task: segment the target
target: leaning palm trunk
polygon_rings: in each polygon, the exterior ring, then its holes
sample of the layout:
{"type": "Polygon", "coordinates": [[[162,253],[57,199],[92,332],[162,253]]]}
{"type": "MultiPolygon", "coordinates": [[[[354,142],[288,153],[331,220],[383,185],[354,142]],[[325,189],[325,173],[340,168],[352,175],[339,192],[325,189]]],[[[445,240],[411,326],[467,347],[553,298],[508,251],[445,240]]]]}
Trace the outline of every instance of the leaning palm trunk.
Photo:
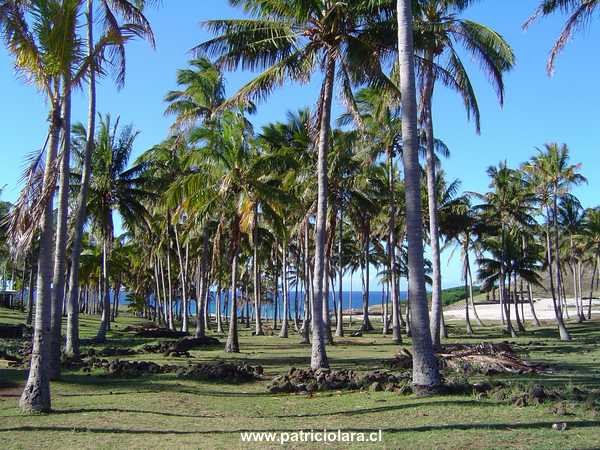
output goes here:
{"type": "Polygon", "coordinates": [[[188,331],[188,308],[187,285],[187,269],[183,259],[179,237],[177,229],[177,223],[174,226],[177,255],[178,255],[181,289],[182,297],[181,302],[182,300],[182,332],[187,333],[188,331]]]}
{"type": "Polygon", "coordinates": [[[403,156],[405,177],[406,221],[408,248],[409,293],[411,313],[411,329],[413,348],[413,381],[418,393],[434,390],[441,384],[441,380],[431,338],[425,284],[422,230],[423,225],[421,210],[420,185],[420,170],[418,158],[417,109],[416,98],[412,17],[412,2],[408,0],[397,0],[399,71],[401,83],[402,113],[402,131],[404,152],[403,156]]]}
{"type": "Polygon", "coordinates": [[[441,271],[437,204],[436,183],[436,164],[434,150],[434,135],[432,113],[432,99],[434,87],[433,55],[430,51],[426,55],[425,81],[423,105],[423,115],[422,120],[425,126],[426,144],[426,167],[429,221],[430,241],[432,256],[432,292],[430,329],[434,348],[439,348],[441,344],[440,336],[443,326],[441,292],[441,271]]]}
{"type": "Polygon", "coordinates": [[[326,276],[325,269],[325,256],[328,183],[327,163],[328,159],[331,108],[335,75],[335,62],[334,55],[327,53],[325,65],[325,77],[322,91],[318,144],[318,155],[317,170],[318,180],[317,211],[315,235],[315,249],[313,287],[314,292],[312,308],[312,329],[313,337],[311,359],[311,368],[316,369],[329,367],[325,346],[325,325],[322,312],[323,304],[323,284],[326,276]]]}
{"type": "Polygon", "coordinates": [[[62,334],[61,336],[62,320],[62,314],[65,286],[66,255],[68,234],[68,202],[70,170],[70,149],[71,141],[70,137],[71,117],[71,91],[70,78],[65,75],[63,87],[63,147],[60,162],[60,176],[58,196],[56,236],[55,241],[54,265],[52,289],[51,335],[49,370],[49,376],[52,381],[60,377],[62,334]]]}
{"type": "Polygon", "coordinates": [[[50,385],[48,375],[50,344],[51,306],[51,285],[53,272],[52,257],[53,231],[53,195],[55,186],[54,165],[58,148],[61,123],[59,101],[55,97],[52,101],[50,119],[49,140],[44,173],[43,186],[44,195],[47,196],[41,223],[41,232],[38,257],[38,270],[36,294],[36,309],[33,338],[33,342],[28,379],[20,399],[19,405],[22,410],[28,412],[49,412],[51,408],[50,385]]]}
{"type": "MultiPolygon", "coordinates": [[[[94,148],[96,105],[96,75],[94,66],[90,63],[89,77],[88,122],[85,151],[84,151],[81,184],[76,203],[73,240],[71,252],[71,265],[67,303],[67,323],[65,353],[67,356],[78,357],[80,352],[79,345],[79,268],[84,228],[87,212],[86,207],[91,175],[91,160],[94,148]]],[[[87,24],[88,54],[90,58],[94,51],[93,24],[93,0],[87,0],[87,24]]]]}
{"type": "Polygon", "coordinates": [[[561,340],[566,341],[570,341],[571,339],[570,335],[564,323],[559,303],[559,298],[557,299],[556,291],[554,283],[552,247],[550,236],[549,224],[546,227],[546,232],[547,262],[551,292],[553,301],[553,306],[561,340]]]}

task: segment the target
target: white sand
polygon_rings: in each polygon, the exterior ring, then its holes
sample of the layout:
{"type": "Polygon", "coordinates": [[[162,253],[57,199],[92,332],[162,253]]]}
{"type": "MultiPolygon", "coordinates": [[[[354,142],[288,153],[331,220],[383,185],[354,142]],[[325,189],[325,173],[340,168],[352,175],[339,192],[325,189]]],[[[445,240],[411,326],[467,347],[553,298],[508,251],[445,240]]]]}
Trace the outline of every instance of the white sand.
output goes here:
{"type": "MultiPolygon", "coordinates": [[[[553,320],[555,317],[552,298],[534,299],[534,305],[536,314],[539,320],[553,320]]],[[[481,320],[496,321],[501,320],[501,312],[499,304],[477,304],[477,301],[475,306],[478,314],[481,320]]],[[[453,305],[444,310],[444,317],[448,320],[465,320],[466,311],[465,313],[464,303],[453,305]]],[[[568,313],[571,318],[576,317],[576,308],[574,298],[567,298],[568,313]]],[[[600,315],[600,299],[592,299],[592,315],[600,315]]],[[[526,320],[534,320],[529,303],[524,303],[523,308],[526,320]]],[[[584,313],[587,317],[588,304],[589,300],[585,299],[583,303],[584,305],[584,313]]],[[[514,318],[514,304],[511,308],[511,318],[514,318]]],[[[473,320],[473,311],[470,307],[470,319],[473,320]]],[[[519,314],[521,311],[521,305],[519,305],[519,314]]]]}

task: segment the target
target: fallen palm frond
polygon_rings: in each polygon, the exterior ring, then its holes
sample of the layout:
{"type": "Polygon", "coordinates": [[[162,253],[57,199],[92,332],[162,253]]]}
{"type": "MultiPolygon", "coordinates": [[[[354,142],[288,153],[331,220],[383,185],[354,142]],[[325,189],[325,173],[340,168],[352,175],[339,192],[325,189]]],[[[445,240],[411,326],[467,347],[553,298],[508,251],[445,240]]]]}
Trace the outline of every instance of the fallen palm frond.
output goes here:
{"type": "MultiPolygon", "coordinates": [[[[521,358],[509,343],[481,343],[479,344],[455,344],[445,346],[437,355],[441,367],[465,373],[480,373],[486,375],[492,375],[502,373],[514,374],[549,373],[551,369],[543,364],[530,362],[521,358]]],[[[385,367],[404,370],[412,369],[412,354],[407,349],[402,349],[393,360],[384,362],[385,367]]]]}
{"type": "Polygon", "coordinates": [[[467,372],[478,372],[487,375],[491,375],[499,373],[510,373],[515,374],[538,373],[550,372],[548,367],[542,364],[529,362],[519,357],[517,353],[509,343],[481,343],[472,345],[461,344],[445,346],[443,350],[437,355],[442,365],[451,369],[467,372]]]}

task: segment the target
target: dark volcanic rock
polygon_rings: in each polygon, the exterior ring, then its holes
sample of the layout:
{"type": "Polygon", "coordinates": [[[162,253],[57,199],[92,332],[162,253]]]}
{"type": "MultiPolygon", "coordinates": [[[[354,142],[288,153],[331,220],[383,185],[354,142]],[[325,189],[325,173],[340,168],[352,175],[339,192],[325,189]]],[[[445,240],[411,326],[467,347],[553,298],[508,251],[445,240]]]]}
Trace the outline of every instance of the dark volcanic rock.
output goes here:
{"type": "Polygon", "coordinates": [[[185,337],[176,342],[169,350],[171,352],[186,352],[194,348],[204,347],[207,346],[219,345],[222,343],[217,339],[209,336],[205,336],[200,338],[190,337],[185,337]]]}
{"type": "Polygon", "coordinates": [[[401,376],[385,371],[374,371],[361,375],[352,370],[301,369],[291,368],[287,374],[273,378],[267,389],[272,393],[309,393],[317,391],[344,390],[367,389],[378,391],[386,390],[396,392],[400,391],[407,392],[405,388],[408,384],[408,380],[401,376]]]}
{"type": "Polygon", "coordinates": [[[10,325],[0,324],[0,338],[7,339],[18,339],[24,337],[24,332],[26,328],[25,325],[10,325]]]}

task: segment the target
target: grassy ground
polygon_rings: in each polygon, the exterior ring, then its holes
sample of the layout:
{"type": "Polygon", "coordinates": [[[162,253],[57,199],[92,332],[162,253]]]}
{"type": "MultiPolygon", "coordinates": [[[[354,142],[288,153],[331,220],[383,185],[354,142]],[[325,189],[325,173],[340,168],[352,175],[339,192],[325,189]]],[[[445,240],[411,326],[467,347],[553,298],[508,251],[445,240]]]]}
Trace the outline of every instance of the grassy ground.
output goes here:
{"type": "MultiPolygon", "coordinates": [[[[52,383],[53,415],[23,416],[16,407],[25,374],[22,370],[7,369],[0,359],[0,386],[15,385],[0,389],[0,449],[49,448],[77,449],[150,448],[279,448],[279,444],[250,444],[240,442],[240,431],[261,431],[328,430],[383,431],[383,443],[373,444],[372,448],[586,448],[600,447],[600,418],[594,404],[582,402],[567,404],[569,415],[560,417],[551,412],[553,404],[518,408],[508,402],[465,396],[445,396],[423,399],[386,392],[343,392],[321,393],[313,396],[273,395],[266,391],[267,381],[236,385],[182,380],[170,374],[131,379],[108,378],[96,373],[65,372],[61,381],[52,383]],[[567,431],[552,430],[552,423],[568,422],[567,431]]],[[[551,328],[533,329],[515,341],[527,350],[529,359],[560,365],[560,370],[552,375],[514,376],[513,381],[526,384],[539,383],[563,388],[573,386],[589,389],[600,389],[600,321],[581,325],[570,324],[575,341],[561,344],[551,328]]],[[[194,362],[222,359],[237,359],[264,366],[267,377],[284,372],[291,366],[308,366],[309,347],[298,344],[296,336],[285,341],[275,336],[254,337],[242,326],[241,353],[232,357],[219,348],[192,352],[194,362]]],[[[382,360],[392,357],[398,349],[387,338],[375,333],[363,337],[338,339],[335,346],[327,347],[332,367],[365,370],[381,368],[382,360]]],[[[109,346],[136,346],[152,341],[132,338],[131,334],[118,331],[137,320],[121,316],[111,336],[109,346]]],[[[452,328],[450,342],[501,341],[499,328],[478,329],[475,338],[468,339],[460,328],[452,328]]],[[[83,338],[93,336],[98,324],[95,318],[84,317],[81,322],[83,338]]],[[[0,308],[0,323],[18,323],[22,321],[21,314],[0,308]]],[[[138,359],[186,364],[188,360],[146,354],[134,356],[138,359]]],[[[338,444],[335,448],[365,448],[365,444],[338,444]]],[[[314,444],[305,444],[303,448],[315,448],[314,444]]]]}

